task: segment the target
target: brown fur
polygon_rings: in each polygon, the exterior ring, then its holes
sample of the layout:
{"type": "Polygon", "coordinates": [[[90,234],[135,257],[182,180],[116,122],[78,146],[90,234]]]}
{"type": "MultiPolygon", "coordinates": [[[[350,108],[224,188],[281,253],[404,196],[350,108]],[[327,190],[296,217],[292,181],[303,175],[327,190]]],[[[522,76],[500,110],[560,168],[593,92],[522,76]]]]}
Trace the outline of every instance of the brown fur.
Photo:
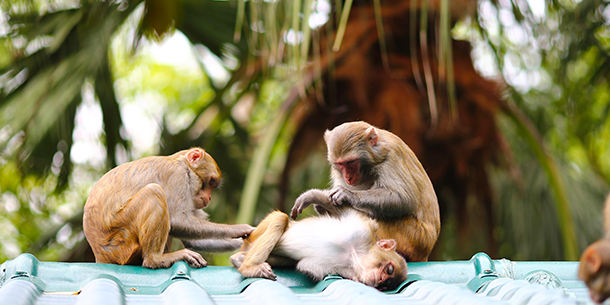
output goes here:
{"type": "Polygon", "coordinates": [[[243,261],[234,261],[234,263],[242,275],[247,278],[256,277],[260,277],[275,280],[277,277],[273,272],[270,265],[266,262],[275,246],[284,232],[288,228],[289,222],[288,215],[280,212],[273,212],[265,218],[245,241],[240,252],[233,257],[243,257],[243,261]]]}
{"type": "Polygon", "coordinates": [[[376,232],[378,239],[395,239],[397,243],[397,252],[404,256],[407,261],[426,261],[440,233],[440,217],[436,194],[428,176],[415,155],[403,141],[391,132],[377,128],[365,122],[353,122],[343,124],[330,131],[326,132],[324,138],[327,144],[329,161],[332,166],[331,176],[334,187],[330,190],[311,190],[301,195],[296,201],[291,214],[294,219],[306,207],[313,203],[318,214],[341,215],[347,206],[367,215],[376,222],[378,228],[376,232]],[[355,159],[359,164],[357,176],[357,182],[350,185],[344,178],[344,163],[355,159]]]}
{"type": "Polygon", "coordinates": [[[373,232],[375,223],[356,212],[344,214],[338,219],[325,216],[308,218],[297,222],[291,221],[285,213],[277,211],[268,215],[245,241],[240,252],[230,257],[233,263],[245,278],[260,277],[275,280],[276,276],[270,266],[296,266],[298,270],[310,275],[314,280],[320,280],[326,275],[336,273],[346,278],[361,282],[381,290],[394,289],[407,278],[407,262],[395,252],[395,242],[391,240],[376,241],[373,232]],[[338,225],[348,225],[354,228],[354,232],[326,237],[318,234],[326,235],[322,228],[337,226],[338,225]],[[387,272],[390,265],[393,271],[387,272]]]}
{"type": "Polygon", "coordinates": [[[591,297],[594,301],[600,303],[610,297],[610,221],[610,194],[605,202],[604,214],[605,224],[605,233],[604,237],[587,247],[581,256],[578,274],[579,278],[585,282],[589,289],[591,297]]]}
{"type": "Polygon", "coordinates": [[[182,259],[193,267],[202,267],[208,264],[199,253],[187,249],[183,249],[172,253],[166,253],[171,236],[182,239],[184,243],[197,248],[199,242],[209,248],[199,250],[236,249],[241,245],[241,241],[233,238],[241,237],[250,233],[254,229],[248,225],[230,225],[213,223],[207,220],[207,214],[200,209],[209,205],[212,189],[217,186],[221,178],[221,173],[214,159],[201,148],[191,148],[166,157],[148,157],[118,166],[103,176],[92,189],[85,205],[83,224],[84,232],[98,263],[107,263],[141,265],[150,268],[165,268],[182,259]]]}

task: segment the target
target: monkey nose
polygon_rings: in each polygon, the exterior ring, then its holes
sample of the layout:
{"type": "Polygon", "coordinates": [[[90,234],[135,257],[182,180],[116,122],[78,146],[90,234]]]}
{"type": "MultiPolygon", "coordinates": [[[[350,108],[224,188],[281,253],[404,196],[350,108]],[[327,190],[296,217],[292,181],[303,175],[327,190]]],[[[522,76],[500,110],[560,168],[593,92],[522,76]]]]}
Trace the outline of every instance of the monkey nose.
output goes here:
{"type": "Polygon", "coordinates": [[[351,176],[347,174],[344,174],[344,178],[345,182],[349,185],[353,185],[354,183],[354,176],[351,176]]]}

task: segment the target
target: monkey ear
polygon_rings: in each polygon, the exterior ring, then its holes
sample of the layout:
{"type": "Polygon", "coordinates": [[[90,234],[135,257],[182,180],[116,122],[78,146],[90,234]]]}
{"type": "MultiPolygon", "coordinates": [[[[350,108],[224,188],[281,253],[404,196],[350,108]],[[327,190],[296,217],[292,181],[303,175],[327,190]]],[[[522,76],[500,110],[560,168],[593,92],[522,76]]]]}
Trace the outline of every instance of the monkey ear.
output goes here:
{"type": "Polygon", "coordinates": [[[192,148],[187,154],[187,160],[191,165],[195,165],[199,163],[202,160],[205,153],[205,151],[199,148],[192,148]]]}
{"type": "Polygon", "coordinates": [[[375,128],[373,127],[369,127],[366,131],[367,136],[367,140],[371,146],[375,146],[376,145],[378,140],[378,136],[375,128]]]}
{"type": "Polygon", "coordinates": [[[323,137],[325,142],[328,142],[328,139],[330,135],[331,131],[327,129],[325,132],[323,137]]]}
{"type": "Polygon", "coordinates": [[[377,241],[377,246],[378,246],[382,249],[388,251],[392,251],[396,249],[396,243],[394,239],[383,239],[377,241]]]}
{"type": "Polygon", "coordinates": [[[595,247],[590,246],[586,249],[582,255],[581,262],[592,274],[597,272],[600,268],[602,263],[602,259],[601,255],[595,247]]]}

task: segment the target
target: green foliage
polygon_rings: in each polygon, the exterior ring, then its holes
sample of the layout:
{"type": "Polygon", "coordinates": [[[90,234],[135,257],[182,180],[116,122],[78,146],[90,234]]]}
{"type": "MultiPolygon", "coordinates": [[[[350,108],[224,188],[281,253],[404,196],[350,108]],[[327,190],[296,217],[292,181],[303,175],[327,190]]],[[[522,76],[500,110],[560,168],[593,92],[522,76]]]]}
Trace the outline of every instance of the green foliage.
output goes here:
{"type": "MultiPolygon", "coordinates": [[[[519,131],[507,118],[502,118],[501,127],[510,144],[513,153],[514,171],[492,170],[493,184],[496,188],[496,198],[499,203],[497,213],[499,224],[494,233],[500,242],[500,256],[517,260],[561,260],[566,258],[564,244],[558,231],[561,226],[561,220],[555,207],[555,198],[552,193],[547,176],[529,144],[524,140],[519,131]]],[[[607,185],[595,176],[589,167],[580,167],[574,163],[559,161],[557,167],[568,197],[569,207],[577,238],[576,251],[582,249],[602,236],[603,223],[601,211],[606,193],[607,185]]]]}
{"type": "Polygon", "coordinates": [[[0,168],[0,188],[2,192],[0,210],[0,238],[2,242],[0,249],[0,261],[10,259],[26,251],[34,251],[41,259],[50,260],[60,260],[64,258],[66,252],[83,239],[82,229],[78,221],[74,222],[71,218],[75,215],[81,215],[82,206],[87,193],[88,185],[77,185],[60,195],[55,195],[53,191],[58,177],[52,175],[42,178],[33,175],[21,176],[18,165],[11,161],[5,161],[0,168]],[[49,232],[56,232],[52,240],[47,239],[49,232]]]}
{"type": "MultiPolygon", "coordinates": [[[[507,112],[514,120],[517,126],[527,127],[516,133],[505,132],[513,144],[519,139],[527,139],[546,173],[550,185],[536,183],[526,185],[528,194],[532,196],[549,185],[553,190],[557,209],[543,215],[557,215],[560,221],[541,225],[546,228],[557,228],[556,232],[548,232],[549,241],[555,239],[558,232],[562,232],[564,243],[563,254],[570,259],[578,259],[578,253],[586,244],[583,240],[591,242],[591,229],[584,229],[577,218],[581,214],[594,215],[603,199],[599,194],[607,192],[610,169],[603,158],[608,156],[610,146],[607,138],[600,136],[607,133],[610,104],[607,81],[609,61],[607,43],[608,27],[607,2],[591,0],[578,2],[565,1],[561,2],[551,1],[542,7],[534,8],[517,1],[504,2],[482,1],[479,8],[486,13],[479,16],[479,36],[474,35],[475,48],[488,48],[494,56],[493,62],[508,84],[506,92],[509,101],[521,114],[517,115],[512,111],[507,112]],[[573,168],[586,174],[575,176],[566,174],[573,168]],[[598,183],[600,178],[606,181],[606,185],[598,183]],[[582,195],[576,198],[575,193],[582,195]]],[[[542,249],[534,256],[553,257],[558,251],[541,253],[543,248],[540,244],[520,253],[533,253],[531,249],[542,249]]],[[[512,206],[513,199],[509,196],[501,196],[501,206],[512,206]]],[[[538,210],[544,209],[545,200],[537,200],[538,210]]],[[[498,183],[500,193],[506,188],[513,189],[506,184],[498,183]]],[[[522,178],[534,179],[533,175],[524,173],[522,178]]],[[[550,246],[546,249],[558,249],[550,246]]],[[[525,163],[518,162],[519,167],[525,163]]]]}
{"type": "Polygon", "coordinates": [[[544,13],[542,17],[517,4],[508,7],[492,2],[485,2],[494,8],[498,14],[511,13],[518,18],[514,22],[491,18],[499,26],[497,32],[492,30],[491,22],[483,22],[482,31],[486,43],[491,46],[495,56],[497,65],[505,71],[507,67],[512,71],[505,74],[509,85],[515,90],[508,90],[509,97],[532,121],[539,132],[557,148],[554,152],[581,165],[589,164],[605,181],[610,182],[610,168],[607,161],[609,138],[601,136],[607,134],[610,118],[610,99],[608,83],[610,59],[609,50],[610,27],[607,2],[595,0],[574,2],[568,1],[559,2],[551,1],[544,8],[544,13]],[[516,35],[508,35],[512,31],[522,31],[521,39],[510,39],[516,35]]]}

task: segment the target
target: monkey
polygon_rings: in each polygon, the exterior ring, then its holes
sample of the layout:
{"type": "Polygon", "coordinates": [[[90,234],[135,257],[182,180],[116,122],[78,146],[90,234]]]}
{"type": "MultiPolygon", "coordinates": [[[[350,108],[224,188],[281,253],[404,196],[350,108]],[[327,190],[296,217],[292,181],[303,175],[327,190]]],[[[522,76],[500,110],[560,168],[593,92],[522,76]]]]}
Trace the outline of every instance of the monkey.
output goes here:
{"type": "Polygon", "coordinates": [[[374,232],[376,225],[371,219],[355,211],[343,213],[338,217],[331,217],[327,215],[306,218],[298,221],[291,220],[287,214],[276,211],[269,214],[244,241],[241,251],[231,256],[231,261],[244,278],[259,277],[274,280],[278,279],[270,266],[283,267],[296,266],[296,269],[308,275],[318,282],[326,275],[335,274],[376,288],[383,291],[396,289],[407,277],[407,264],[404,258],[396,252],[396,242],[392,239],[376,240],[374,232]]]}
{"type": "Polygon", "coordinates": [[[205,259],[198,253],[187,248],[208,251],[229,251],[239,249],[243,242],[240,237],[248,235],[254,228],[247,224],[228,225],[209,222],[207,213],[201,210],[210,204],[212,190],[218,186],[221,180],[221,171],[213,158],[201,148],[196,147],[167,156],[154,156],[144,158],[117,166],[101,177],[91,190],[84,208],[83,227],[86,239],[91,246],[97,263],[105,263],[137,265],[153,269],[170,267],[174,263],[181,260],[187,262],[193,269],[207,266],[205,259]],[[181,239],[186,248],[169,253],[172,237],[181,239]]]}
{"type": "Polygon", "coordinates": [[[325,132],[324,137],[327,147],[327,159],[331,166],[332,189],[328,190],[310,189],[298,197],[291,211],[291,218],[295,219],[305,208],[312,204],[319,215],[327,215],[338,217],[347,210],[353,209],[368,216],[376,222],[377,230],[377,239],[395,239],[397,246],[397,252],[409,262],[426,262],[440,232],[440,219],[438,202],[433,186],[425,170],[411,149],[397,136],[390,132],[373,126],[365,122],[359,121],[345,123],[325,132]]]}
{"type": "Polygon", "coordinates": [[[581,255],[578,274],[578,277],[583,280],[589,289],[591,299],[600,304],[610,296],[610,195],[607,196],[603,213],[604,215],[604,230],[605,232],[603,237],[586,248],[581,255]]]}

